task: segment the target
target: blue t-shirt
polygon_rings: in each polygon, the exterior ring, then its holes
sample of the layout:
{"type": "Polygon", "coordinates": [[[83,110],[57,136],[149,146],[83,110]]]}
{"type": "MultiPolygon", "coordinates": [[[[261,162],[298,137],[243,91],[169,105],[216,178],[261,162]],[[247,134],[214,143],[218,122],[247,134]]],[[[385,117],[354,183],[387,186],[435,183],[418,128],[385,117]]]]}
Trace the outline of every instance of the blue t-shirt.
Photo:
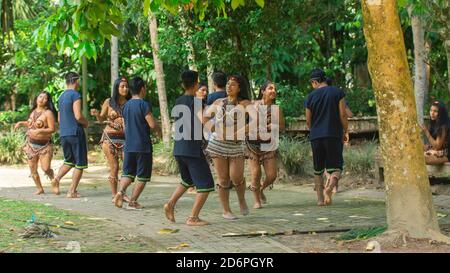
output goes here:
{"type": "Polygon", "coordinates": [[[124,152],[148,153],[152,153],[152,144],[150,136],[150,128],[145,118],[147,114],[151,113],[151,107],[150,103],[142,99],[130,99],[124,106],[123,112],[123,116],[125,125],[125,145],[124,152]]]}
{"type": "MultiPolygon", "coordinates": [[[[196,98],[193,96],[184,95],[177,98],[175,103],[175,107],[178,105],[184,105],[190,108],[190,113],[190,117],[189,115],[190,124],[189,128],[184,128],[184,126],[181,126],[176,133],[182,135],[185,133],[189,135],[191,139],[183,139],[174,141],[174,150],[173,152],[174,156],[182,156],[200,158],[203,152],[202,149],[202,140],[195,140],[195,128],[194,123],[195,119],[200,126],[196,129],[201,130],[202,128],[201,123],[196,114],[194,108],[194,102],[196,99],[201,106],[201,103],[198,98],[196,98]]],[[[175,117],[175,123],[180,119],[188,119],[180,113],[178,117],[175,117]]],[[[202,135],[200,131],[200,136],[202,135]]]]}
{"type": "Polygon", "coordinates": [[[337,87],[331,86],[326,86],[315,90],[308,95],[305,102],[305,107],[309,109],[312,113],[310,133],[309,138],[313,140],[321,138],[335,138],[342,139],[343,135],[343,128],[340,120],[339,101],[345,97],[345,93],[337,87]]]}
{"type": "Polygon", "coordinates": [[[227,97],[227,95],[226,91],[219,91],[215,92],[208,94],[207,99],[206,105],[211,105],[218,99],[227,97]]]}
{"type": "Polygon", "coordinates": [[[73,107],[74,102],[82,98],[81,97],[80,93],[73,89],[69,89],[64,91],[61,95],[58,100],[58,105],[60,117],[60,137],[67,136],[76,136],[82,127],[77,121],[74,114],[73,107]]]}

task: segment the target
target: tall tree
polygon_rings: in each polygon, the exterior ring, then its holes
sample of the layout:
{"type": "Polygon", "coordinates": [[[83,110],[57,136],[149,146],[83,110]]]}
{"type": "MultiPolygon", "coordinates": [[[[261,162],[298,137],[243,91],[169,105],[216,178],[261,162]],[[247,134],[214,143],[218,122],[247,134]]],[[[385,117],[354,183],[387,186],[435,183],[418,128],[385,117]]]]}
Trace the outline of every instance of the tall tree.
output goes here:
{"type": "Polygon", "coordinates": [[[410,16],[413,35],[414,51],[414,89],[416,104],[417,116],[419,124],[423,124],[424,120],[424,106],[428,91],[427,64],[427,54],[425,38],[425,28],[423,20],[420,14],[417,14],[414,9],[414,5],[410,5],[408,8],[409,16],[410,16]]]}
{"type": "Polygon", "coordinates": [[[113,93],[114,83],[114,82],[119,76],[119,54],[118,41],[118,37],[116,36],[112,36],[111,39],[111,97],[113,93]]]}
{"type": "Polygon", "coordinates": [[[167,146],[170,142],[171,132],[171,128],[169,116],[168,106],[166,92],[164,74],[163,63],[160,59],[158,55],[159,49],[157,21],[155,14],[149,10],[148,12],[149,24],[149,28],[151,39],[152,52],[156,75],[156,79],[160,109],[161,117],[162,129],[163,141],[167,146]]]}
{"type": "Polygon", "coordinates": [[[443,241],[450,242],[449,238],[440,233],[431,193],[427,172],[425,165],[420,132],[417,122],[412,81],[410,75],[403,35],[398,14],[397,1],[393,0],[363,0],[362,5],[364,24],[364,30],[368,51],[368,59],[369,71],[373,81],[377,106],[382,157],[385,163],[385,173],[387,204],[387,220],[389,230],[405,233],[412,237],[419,238],[431,238],[443,241]]]}

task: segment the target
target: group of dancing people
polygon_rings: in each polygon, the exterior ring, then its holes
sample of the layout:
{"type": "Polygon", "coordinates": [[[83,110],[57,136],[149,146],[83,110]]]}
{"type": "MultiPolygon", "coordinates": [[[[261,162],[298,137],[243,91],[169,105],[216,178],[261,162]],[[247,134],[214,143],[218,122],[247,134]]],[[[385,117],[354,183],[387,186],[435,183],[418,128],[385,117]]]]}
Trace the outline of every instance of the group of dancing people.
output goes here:
{"type": "MultiPolygon", "coordinates": [[[[250,213],[245,198],[246,188],[252,192],[254,202],[253,209],[260,209],[267,201],[265,190],[273,185],[277,177],[277,147],[278,133],[285,130],[283,112],[276,106],[277,86],[269,80],[261,86],[258,99],[250,100],[248,81],[241,75],[228,76],[220,71],[213,74],[214,90],[209,95],[207,86],[199,82],[198,71],[186,70],[181,75],[183,94],[177,98],[172,113],[174,120],[174,143],[173,154],[178,165],[181,181],[163,207],[167,219],[175,223],[175,207],[179,199],[190,189],[195,188],[195,199],[190,216],[186,220],[187,225],[197,226],[208,225],[208,222],[199,218],[200,212],[210,193],[217,189],[225,220],[238,220],[230,206],[230,189],[235,189],[239,203],[240,212],[244,217],[250,213]],[[245,179],[244,168],[246,160],[250,171],[251,181],[248,187],[245,179]],[[215,184],[210,165],[214,166],[216,177],[215,184]],[[200,128],[201,133],[197,135],[196,128],[200,128]],[[262,180],[262,168],[265,174],[262,180]]],[[[105,125],[100,143],[109,165],[109,182],[114,205],[120,208],[127,202],[127,209],[143,209],[138,200],[146,185],[151,180],[152,166],[152,145],[151,132],[161,138],[161,130],[152,112],[152,105],[146,99],[146,84],[142,78],[136,77],[130,80],[122,76],[114,82],[112,95],[103,103],[101,110],[91,109],[90,114],[105,125]],[[127,188],[136,181],[131,196],[127,196],[127,188]],[[119,162],[123,160],[122,173],[119,180],[119,162]]],[[[86,136],[84,130],[88,125],[88,121],[81,111],[81,96],[78,91],[80,76],[74,72],[68,72],[65,77],[67,89],[59,96],[57,112],[49,92],[42,92],[36,97],[27,121],[18,122],[15,127],[27,126],[25,150],[33,179],[37,188],[36,194],[43,194],[44,190],[38,172],[38,162],[50,180],[53,193],[60,194],[60,180],[73,168],[72,182],[67,192],[67,198],[80,198],[77,188],[84,171],[88,166],[86,136]],[[61,146],[64,154],[64,162],[55,176],[51,166],[53,151],[52,136],[56,129],[57,120],[59,124],[61,146]]],[[[348,122],[349,112],[344,98],[345,94],[340,88],[331,85],[323,70],[315,69],[311,72],[310,81],[313,90],[305,100],[306,116],[313,156],[315,189],[319,206],[330,205],[343,169],[343,147],[349,141],[348,122]]],[[[434,102],[430,110],[431,126],[423,128],[430,143],[426,150],[426,160],[447,161],[448,116],[442,103],[434,102]]]]}

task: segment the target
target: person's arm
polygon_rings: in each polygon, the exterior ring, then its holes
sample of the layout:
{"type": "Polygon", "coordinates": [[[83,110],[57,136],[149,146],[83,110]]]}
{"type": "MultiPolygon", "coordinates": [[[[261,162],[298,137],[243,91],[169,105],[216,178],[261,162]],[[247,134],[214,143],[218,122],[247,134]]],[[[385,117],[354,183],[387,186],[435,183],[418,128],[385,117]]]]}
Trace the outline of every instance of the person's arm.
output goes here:
{"type": "Polygon", "coordinates": [[[343,129],[344,136],[343,141],[344,143],[348,143],[349,139],[348,126],[348,122],[346,110],[345,100],[343,99],[342,98],[339,102],[339,111],[340,119],[343,129]]]}
{"type": "Polygon", "coordinates": [[[153,116],[151,112],[149,112],[145,117],[146,120],[149,126],[156,134],[159,138],[162,138],[162,133],[161,129],[156,121],[156,120],[153,116]]]}
{"type": "Polygon", "coordinates": [[[311,128],[311,124],[312,116],[311,110],[308,108],[306,108],[306,121],[307,127],[310,131],[311,128]]]}
{"type": "Polygon", "coordinates": [[[106,99],[102,106],[101,111],[100,113],[97,109],[91,109],[91,115],[95,116],[98,122],[103,122],[106,120],[108,112],[109,103],[110,99],[108,99],[110,98],[106,99]]]}
{"type": "Polygon", "coordinates": [[[20,127],[27,127],[29,126],[28,121],[19,121],[21,122],[17,122],[14,127],[14,130],[16,130],[20,127]]]}
{"type": "Polygon", "coordinates": [[[445,141],[447,138],[447,130],[443,130],[443,132],[439,135],[438,135],[436,139],[434,139],[427,128],[423,125],[422,124],[422,129],[426,136],[430,145],[431,145],[434,150],[439,150],[443,149],[445,141]]]}
{"type": "Polygon", "coordinates": [[[73,106],[73,110],[76,121],[80,124],[85,128],[89,127],[88,126],[88,122],[84,116],[83,115],[81,109],[81,100],[79,99],[75,101],[74,100],[73,106]]]}
{"type": "Polygon", "coordinates": [[[353,117],[353,113],[352,112],[348,106],[347,105],[345,109],[346,113],[346,114],[348,118],[352,118],[353,117]]]}
{"type": "Polygon", "coordinates": [[[204,111],[204,115],[203,115],[201,120],[202,124],[205,124],[210,120],[214,118],[220,102],[216,100],[212,105],[206,106],[204,111]]]}

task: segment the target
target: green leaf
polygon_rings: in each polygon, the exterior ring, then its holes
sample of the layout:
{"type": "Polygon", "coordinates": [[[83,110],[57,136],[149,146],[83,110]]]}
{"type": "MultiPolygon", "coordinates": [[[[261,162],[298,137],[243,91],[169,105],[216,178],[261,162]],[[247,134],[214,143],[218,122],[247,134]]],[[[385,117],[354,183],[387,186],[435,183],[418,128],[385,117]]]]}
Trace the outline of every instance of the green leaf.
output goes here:
{"type": "Polygon", "coordinates": [[[144,15],[147,17],[149,13],[149,11],[151,0],[145,0],[143,6],[144,15]]]}
{"type": "Polygon", "coordinates": [[[265,2],[264,0],[255,0],[256,3],[262,8],[264,8],[265,2]]]}

